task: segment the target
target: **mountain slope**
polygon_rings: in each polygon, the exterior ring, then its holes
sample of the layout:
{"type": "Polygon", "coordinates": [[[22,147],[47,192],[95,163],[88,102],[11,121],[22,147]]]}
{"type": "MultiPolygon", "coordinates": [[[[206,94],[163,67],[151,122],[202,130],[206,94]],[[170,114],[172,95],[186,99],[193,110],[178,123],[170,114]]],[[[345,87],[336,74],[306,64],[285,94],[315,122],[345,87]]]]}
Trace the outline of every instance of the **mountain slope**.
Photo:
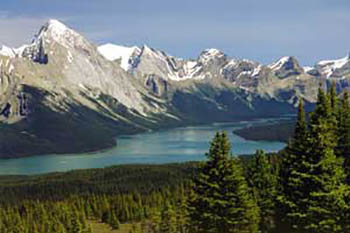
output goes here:
{"type": "MultiPolygon", "coordinates": [[[[318,63],[313,69],[315,74],[310,70],[305,71],[294,57],[286,57],[270,65],[266,65],[243,59],[234,59],[217,49],[206,49],[195,59],[184,59],[171,56],[164,52],[147,46],[137,47],[126,47],[111,44],[96,46],[77,32],[56,20],[50,20],[42,27],[29,45],[24,45],[17,49],[4,47],[0,51],[0,157],[17,157],[38,154],[92,151],[115,145],[114,137],[121,134],[132,133],[177,126],[218,121],[230,121],[258,117],[277,116],[294,112],[299,98],[303,98],[311,105],[315,100],[319,82],[326,83],[336,79],[339,84],[339,91],[347,87],[348,77],[334,78],[347,73],[350,69],[346,62],[332,75],[324,74],[318,63]]],[[[327,62],[327,66],[335,64],[327,62]]]]}

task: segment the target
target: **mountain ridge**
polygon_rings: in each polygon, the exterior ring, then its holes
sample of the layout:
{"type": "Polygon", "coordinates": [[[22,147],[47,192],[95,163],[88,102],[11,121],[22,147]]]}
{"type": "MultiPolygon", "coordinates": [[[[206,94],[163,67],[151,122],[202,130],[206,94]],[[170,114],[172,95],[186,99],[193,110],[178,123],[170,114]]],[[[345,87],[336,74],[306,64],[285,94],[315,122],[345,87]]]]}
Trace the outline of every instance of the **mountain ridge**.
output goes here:
{"type": "Polygon", "coordinates": [[[8,158],[51,153],[72,153],[84,151],[92,151],[115,145],[114,137],[118,135],[165,128],[218,121],[230,121],[294,113],[298,99],[303,98],[311,107],[315,100],[319,83],[328,84],[334,80],[337,84],[339,91],[347,90],[350,74],[349,62],[344,60],[342,64],[332,62],[315,67],[307,72],[294,57],[285,57],[270,65],[244,59],[232,58],[216,48],[203,50],[196,59],[186,59],[170,56],[166,52],[146,46],[128,48],[110,44],[102,48],[94,44],[72,29],[56,20],[49,20],[39,31],[30,44],[14,49],[5,47],[0,50],[0,129],[2,133],[0,137],[0,157],[8,158]],[[334,75],[322,72],[325,66],[329,66],[334,75]]]}

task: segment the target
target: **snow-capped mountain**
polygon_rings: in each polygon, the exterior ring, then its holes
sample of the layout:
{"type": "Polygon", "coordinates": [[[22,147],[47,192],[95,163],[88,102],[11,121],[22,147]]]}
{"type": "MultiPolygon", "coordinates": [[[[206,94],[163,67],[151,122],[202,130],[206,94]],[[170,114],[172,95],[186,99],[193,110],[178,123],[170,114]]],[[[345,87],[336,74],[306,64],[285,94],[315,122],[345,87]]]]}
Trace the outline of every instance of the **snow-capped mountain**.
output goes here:
{"type": "Polygon", "coordinates": [[[270,65],[267,66],[279,77],[282,78],[284,78],[295,75],[299,75],[303,73],[305,73],[303,68],[299,66],[299,64],[296,58],[295,57],[287,56],[285,57],[283,57],[277,61],[270,65]]]}
{"type": "Polygon", "coordinates": [[[94,150],[107,147],[115,143],[114,137],[121,134],[198,123],[239,120],[248,117],[278,116],[282,114],[295,112],[295,106],[301,96],[309,104],[315,101],[319,82],[327,83],[329,78],[338,80],[339,89],[343,90],[348,86],[349,72],[349,58],[318,63],[314,68],[302,68],[294,57],[284,57],[268,66],[255,61],[234,58],[217,49],[205,49],[195,59],[185,59],[172,56],[163,51],[145,45],[128,47],[111,44],[97,46],[72,29],[57,20],[49,20],[39,31],[30,43],[17,48],[0,47],[0,124],[5,125],[4,136],[6,143],[0,145],[0,157],[10,157],[46,153],[61,153],[94,150]]]}
{"type": "Polygon", "coordinates": [[[337,78],[342,78],[346,76],[350,75],[350,55],[340,59],[332,60],[325,60],[318,62],[315,68],[319,73],[322,76],[324,76],[328,78],[332,77],[337,78]]]}

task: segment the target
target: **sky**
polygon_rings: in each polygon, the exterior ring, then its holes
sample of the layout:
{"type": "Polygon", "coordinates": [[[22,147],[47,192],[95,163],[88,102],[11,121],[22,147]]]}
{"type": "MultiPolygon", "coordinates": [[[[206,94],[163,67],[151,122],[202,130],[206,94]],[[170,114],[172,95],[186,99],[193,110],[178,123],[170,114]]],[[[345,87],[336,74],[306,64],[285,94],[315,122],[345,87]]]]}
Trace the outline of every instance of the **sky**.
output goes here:
{"type": "Polygon", "coordinates": [[[268,64],[283,56],[295,56],[302,65],[314,65],[318,60],[339,58],[347,55],[350,50],[350,0],[216,0],[178,0],[174,1],[164,0],[16,0],[1,0],[0,11],[0,44],[16,47],[30,42],[32,37],[49,18],[57,19],[79,32],[96,44],[111,43],[128,46],[145,44],[163,50],[172,55],[187,58],[196,58],[205,48],[216,48],[221,50],[231,57],[249,59],[268,64]]]}

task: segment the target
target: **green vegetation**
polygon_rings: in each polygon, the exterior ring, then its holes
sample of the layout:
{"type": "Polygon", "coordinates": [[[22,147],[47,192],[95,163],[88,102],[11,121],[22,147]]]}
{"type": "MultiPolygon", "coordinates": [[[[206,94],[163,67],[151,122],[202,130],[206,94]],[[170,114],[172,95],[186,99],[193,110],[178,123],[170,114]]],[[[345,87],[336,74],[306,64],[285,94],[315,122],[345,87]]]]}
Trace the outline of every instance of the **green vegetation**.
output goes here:
{"type": "Polygon", "coordinates": [[[49,232],[70,233],[111,233],[199,233],[204,232],[233,233],[342,233],[350,232],[350,204],[349,171],[350,105],[348,93],[338,100],[334,85],[328,93],[320,88],[316,108],[307,118],[302,100],[299,104],[298,116],[293,135],[286,148],[278,154],[267,155],[259,149],[254,156],[242,158],[232,157],[231,146],[225,132],[218,132],[211,142],[206,162],[160,165],[138,165],[118,166],[102,169],[93,169],[34,176],[0,176],[0,233],[45,233],[49,232]]]}
{"type": "MultiPolygon", "coordinates": [[[[343,217],[348,215],[349,206],[347,201],[348,195],[343,164],[343,155],[336,156],[336,151],[338,140],[337,134],[339,134],[338,125],[339,120],[337,98],[334,89],[329,93],[325,93],[320,87],[316,108],[310,115],[310,122],[306,121],[302,102],[300,102],[298,120],[293,138],[287,147],[282,157],[281,174],[281,187],[282,191],[279,198],[284,216],[286,221],[294,232],[313,232],[317,233],[336,232],[347,232],[349,226],[343,217]]],[[[350,131],[344,133],[349,135],[350,131]]]]}
{"type": "Polygon", "coordinates": [[[175,221],[178,228],[184,228],[184,217],[182,213],[185,197],[185,186],[195,170],[195,166],[192,162],[187,164],[153,165],[139,165],[121,166],[99,169],[80,170],[71,172],[34,176],[15,176],[1,177],[0,184],[0,232],[36,232],[90,232],[90,223],[94,223],[93,228],[99,228],[99,224],[103,226],[109,225],[111,229],[124,229],[125,224],[140,223],[145,220],[144,228],[151,229],[156,229],[169,224],[164,223],[175,221]],[[155,219],[159,216],[158,221],[146,221],[155,219]]]}
{"type": "Polygon", "coordinates": [[[293,135],[294,128],[295,122],[294,120],[282,120],[277,123],[273,123],[264,125],[252,126],[247,127],[233,131],[233,133],[247,140],[262,141],[273,141],[288,142],[288,141],[293,135]]]}
{"type": "Polygon", "coordinates": [[[276,224],[275,221],[277,211],[276,208],[276,202],[278,187],[278,171],[277,167],[273,165],[272,156],[267,156],[262,150],[258,150],[255,156],[251,159],[247,165],[247,174],[249,185],[252,191],[254,199],[259,207],[260,211],[260,218],[259,227],[262,232],[268,232],[274,228],[276,224]]]}
{"type": "Polygon", "coordinates": [[[227,137],[226,133],[217,133],[212,141],[211,146],[207,155],[208,161],[201,166],[192,188],[193,192],[189,201],[189,214],[192,232],[211,232],[215,233],[244,232],[258,232],[259,212],[256,204],[253,199],[252,195],[250,194],[241,163],[239,159],[231,157],[231,146],[227,137]]]}

